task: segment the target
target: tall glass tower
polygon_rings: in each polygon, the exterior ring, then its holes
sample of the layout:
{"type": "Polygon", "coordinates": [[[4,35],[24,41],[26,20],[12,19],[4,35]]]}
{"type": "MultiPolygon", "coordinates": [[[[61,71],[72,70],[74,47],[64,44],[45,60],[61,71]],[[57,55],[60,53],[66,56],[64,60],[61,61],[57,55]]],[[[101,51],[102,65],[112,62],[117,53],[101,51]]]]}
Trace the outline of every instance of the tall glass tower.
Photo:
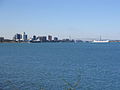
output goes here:
{"type": "Polygon", "coordinates": [[[23,41],[27,41],[27,34],[26,36],[25,32],[23,32],[22,37],[22,38],[23,41]]]}

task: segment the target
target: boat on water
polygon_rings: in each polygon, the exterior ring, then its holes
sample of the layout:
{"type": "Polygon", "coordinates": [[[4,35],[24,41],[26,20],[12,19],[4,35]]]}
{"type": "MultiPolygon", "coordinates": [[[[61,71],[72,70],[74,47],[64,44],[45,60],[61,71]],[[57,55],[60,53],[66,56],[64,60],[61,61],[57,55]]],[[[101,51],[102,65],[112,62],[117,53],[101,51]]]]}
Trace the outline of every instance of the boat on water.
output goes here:
{"type": "Polygon", "coordinates": [[[108,43],[110,41],[108,40],[93,40],[93,43],[108,43]]]}
{"type": "Polygon", "coordinates": [[[102,40],[100,35],[100,40],[94,40],[91,42],[96,43],[107,43],[111,41],[107,40],[102,40]]]}

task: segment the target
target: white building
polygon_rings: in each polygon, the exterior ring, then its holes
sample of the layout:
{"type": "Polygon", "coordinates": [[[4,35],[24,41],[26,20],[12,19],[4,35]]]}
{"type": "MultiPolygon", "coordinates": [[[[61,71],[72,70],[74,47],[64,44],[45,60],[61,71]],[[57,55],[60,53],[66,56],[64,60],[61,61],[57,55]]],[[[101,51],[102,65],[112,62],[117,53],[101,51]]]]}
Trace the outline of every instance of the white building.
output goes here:
{"type": "Polygon", "coordinates": [[[22,39],[23,41],[27,41],[27,34],[26,36],[25,31],[22,35],[22,39]]]}

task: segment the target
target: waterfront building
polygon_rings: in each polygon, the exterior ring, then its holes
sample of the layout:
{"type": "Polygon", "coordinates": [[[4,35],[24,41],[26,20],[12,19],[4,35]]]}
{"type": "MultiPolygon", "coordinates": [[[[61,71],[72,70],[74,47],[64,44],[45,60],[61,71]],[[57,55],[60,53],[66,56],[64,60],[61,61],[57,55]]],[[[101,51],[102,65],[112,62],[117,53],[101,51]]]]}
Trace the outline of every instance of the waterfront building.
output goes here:
{"type": "Polygon", "coordinates": [[[13,42],[15,41],[8,39],[4,39],[4,42],[9,42],[7,43],[13,42]]]}
{"type": "Polygon", "coordinates": [[[34,35],[32,39],[33,40],[37,40],[37,37],[34,35]]]}
{"type": "Polygon", "coordinates": [[[22,39],[22,35],[17,33],[14,37],[15,42],[16,41],[20,41],[22,39]]]}
{"type": "Polygon", "coordinates": [[[50,35],[48,35],[48,41],[52,41],[52,36],[50,35]]]}
{"type": "Polygon", "coordinates": [[[4,41],[4,37],[0,37],[0,42],[3,42],[4,41]]]}
{"type": "Polygon", "coordinates": [[[27,41],[27,34],[26,36],[25,31],[22,35],[22,39],[23,41],[27,41]]]}
{"type": "Polygon", "coordinates": [[[22,35],[20,34],[16,34],[16,39],[20,39],[18,40],[22,39],[22,35]]]}
{"type": "Polygon", "coordinates": [[[69,42],[71,40],[69,39],[64,39],[61,41],[65,42],[69,42]]]}
{"type": "Polygon", "coordinates": [[[74,40],[66,39],[64,39],[60,41],[64,42],[74,42],[74,40]]]}
{"type": "Polygon", "coordinates": [[[54,37],[54,41],[58,41],[58,38],[56,37],[54,37]]]}
{"type": "Polygon", "coordinates": [[[39,36],[38,39],[42,42],[46,42],[47,41],[47,37],[45,36],[39,36]]]}

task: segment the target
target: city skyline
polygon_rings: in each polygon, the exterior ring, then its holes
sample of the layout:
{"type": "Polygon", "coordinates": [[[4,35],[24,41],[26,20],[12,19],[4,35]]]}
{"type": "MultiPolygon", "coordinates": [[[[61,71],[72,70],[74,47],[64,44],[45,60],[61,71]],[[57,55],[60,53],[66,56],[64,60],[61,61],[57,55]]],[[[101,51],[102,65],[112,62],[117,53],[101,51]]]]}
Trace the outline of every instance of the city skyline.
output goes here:
{"type": "Polygon", "coordinates": [[[4,37],[0,37],[0,43],[38,43],[51,42],[56,42],[54,43],[59,42],[84,42],[81,40],[76,40],[67,38],[61,39],[60,39],[57,37],[50,35],[44,36],[38,35],[40,36],[33,35],[32,37],[28,38],[28,33],[27,35],[24,31],[23,33],[16,33],[13,37],[12,39],[7,39],[4,37]]]}
{"type": "Polygon", "coordinates": [[[19,0],[21,1],[15,0],[11,0],[13,1],[7,0],[1,0],[0,3],[0,12],[1,10],[0,19],[0,37],[11,38],[12,40],[13,35],[17,32],[19,33],[23,32],[27,32],[28,35],[29,33],[29,37],[32,37],[32,35],[38,35],[36,36],[43,35],[51,35],[56,36],[60,38],[67,38],[70,36],[74,39],[90,39],[94,38],[98,39],[100,35],[105,39],[120,39],[120,25],[119,27],[120,21],[120,13],[119,11],[120,7],[119,5],[120,1],[118,0],[102,0],[98,1],[94,0],[83,0],[85,1],[77,0],[44,0],[46,1],[40,0],[19,0]]]}
{"type": "MultiPolygon", "coordinates": [[[[95,38],[76,38],[76,39],[71,37],[71,36],[66,37],[64,38],[65,37],[60,38],[59,36],[55,35],[47,34],[49,35],[36,35],[34,34],[30,36],[27,32],[27,35],[26,32],[17,33],[19,32],[13,34],[15,35],[11,36],[13,37],[7,38],[3,36],[0,36],[0,38],[3,38],[9,40],[15,40],[16,37],[16,40],[18,36],[20,39],[21,40],[25,41],[24,40],[26,41],[27,40],[33,39],[35,35],[36,39],[38,37],[44,37],[47,39],[45,40],[51,41],[55,39],[56,37],[58,39],[59,37],[59,40],[63,40],[67,39],[72,40],[80,40],[85,41],[89,41],[93,40],[91,41],[96,40],[120,40],[120,39],[110,39],[104,38],[100,35],[99,37],[95,38]]],[[[19,39],[18,38],[18,40],[19,40],[19,39]]]]}

